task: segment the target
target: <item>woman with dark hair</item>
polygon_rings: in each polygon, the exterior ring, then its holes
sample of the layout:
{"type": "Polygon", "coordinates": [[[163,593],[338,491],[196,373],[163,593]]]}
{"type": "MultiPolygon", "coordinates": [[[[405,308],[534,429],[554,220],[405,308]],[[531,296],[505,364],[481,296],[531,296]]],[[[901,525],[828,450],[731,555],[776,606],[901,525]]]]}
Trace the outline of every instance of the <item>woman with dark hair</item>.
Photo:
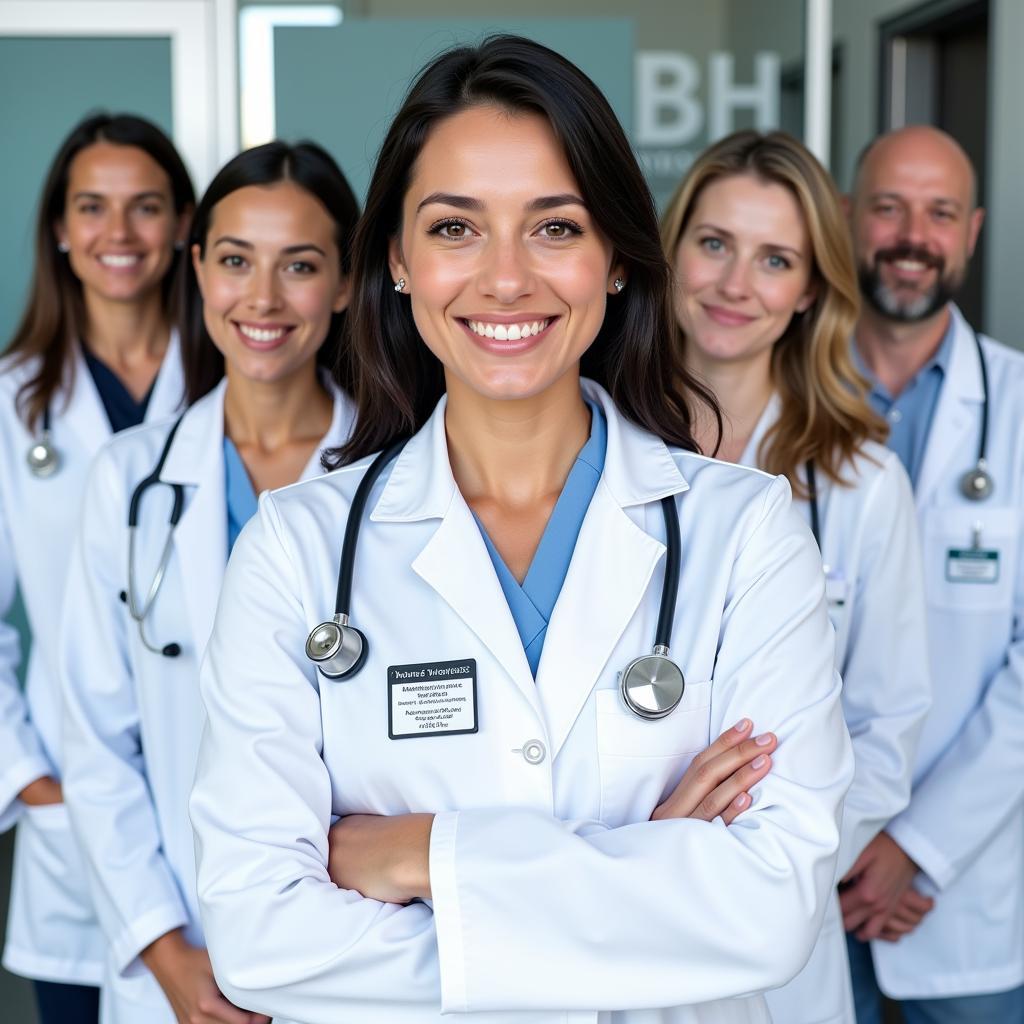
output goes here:
{"type": "Polygon", "coordinates": [[[182,404],[182,375],[173,315],[175,285],[194,197],[189,176],[171,141],[151,122],[129,115],[95,114],[80,122],[64,140],[46,176],[37,213],[33,277],[24,314],[0,364],[0,613],[7,613],[19,587],[35,642],[28,664],[24,694],[18,684],[19,650],[14,628],[0,621],[0,829],[18,823],[12,896],[3,962],[8,970],[34,979],[43,1024],[96,1021],[105,945],[91,908],[85,873],[62,805],[62,761],[56,669],[50,637],[60,609],[68,557],[90,459],[114,431],[165,416],[182,404]]]}
{"type": "Polygon", "coordinates": [[[267,497],[230,563],[200,683],[207,716],[192,799],[200,903],[217,979],[229,997],[286,1021],[421,1022],[470,1011],[489,1021],[768,1022],[761,989],[785,982],[809,955],[834,875],[840,803],[852,771],[817,549],[791,506],[787,481],[701,457],[691,434],[690,381],[673,345],[669,281],[651,198],[619,124],[595,85],[560,55],[522,38],[498,37],[441,55],[419,75],[385,138],[355,240],[351,354],[359,417],[353,439],[333,455],[334,473],[267,497]]]}
{"type": "MultiPolygon", "coordinates": [[[[829,613],[837,634],[836,665],[843,679],[843,709],[853,742],[856,772],[844,805],[838,874],[852,879],[863,871],[862,854],[887,823],[908,804],[917,740],[930,704],[923,575],[912,490],[898,457],[881,445],[886,425],[868,406],[864,382],[851,364],[850,341],[857,318],[858,287],[849,233],[838,193],[827,172],[800,142],[784,134],[743,131],[721,139],[697,158],[663,217],[663,246],[676,271],[675,298],[684,362],[714,389],[725,416],[728,432],[719,456],[787,476],[819,544],[825,568],[829,613]]],[[[838,897],[832,898],[814,954],[797,979],[767,997],[774,1018],[787,1024],[855,1024],[844,930],[838,897]]],[[[713,441],[716,425],[695,408],[698,435],[713,441]]]]}
{"type": "Polygon", "coordinates": [[[240,1009],[221,995],[212,976],[196,905],[193,842],[186,809],[202,722],[197,671],[207,641],[228,554],[263,490],[321,474],[321,449],[345,443],[351,431],[353,405],[326,368],[340,360],[357,203],[333,158],[316,145],[274,142],[243,153],[220,170],[195,211],[181,337],[189,408],[182,416],[119,436],[98,455],[86,489],[81,528],[69,567],[58,659],[64,702],[65,789],[68,806],[95,884],[98,914],[110,946],[102,997],[104,1024],[244,1023],[268,1020],[240,1009]]]}

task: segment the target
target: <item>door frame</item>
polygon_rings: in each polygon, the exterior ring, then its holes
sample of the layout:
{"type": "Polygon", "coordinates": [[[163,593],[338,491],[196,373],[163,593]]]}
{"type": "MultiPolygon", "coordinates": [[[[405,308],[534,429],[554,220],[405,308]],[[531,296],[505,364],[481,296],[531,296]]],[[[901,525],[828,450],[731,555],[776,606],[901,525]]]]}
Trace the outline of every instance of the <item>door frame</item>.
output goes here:
{"type": "Polygon", "coordinates": [[[83,38],[94,37],[157,37],[170,39],[171,59],[172,135],[200,191],[204,189],[219,167],[238,151],[237,0],[7,0],[0,5],[0,36],[83,38]]]}

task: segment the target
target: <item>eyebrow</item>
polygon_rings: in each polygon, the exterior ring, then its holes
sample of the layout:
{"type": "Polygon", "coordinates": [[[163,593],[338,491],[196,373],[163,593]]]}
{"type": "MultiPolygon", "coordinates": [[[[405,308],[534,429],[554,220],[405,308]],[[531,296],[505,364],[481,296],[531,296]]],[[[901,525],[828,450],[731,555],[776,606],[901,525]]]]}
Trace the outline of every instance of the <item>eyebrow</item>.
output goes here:
{"type": "MultiPolygon", "coordinates": [[[[478,212],[484,211],[485,205],[481,200],[472,197],[440,192],[435,192],[424,198],[417,206],[417,213],[425,207],[433,204],[453,206],[457,208],[478,212]]],[[[555,195],[539,197],[527,203],[525,209],[529,212],[538,212],[566,205],[576,205],[586,208],[586,204],[582,198],[572,193],[564,193],[555,195]]]]}
{"type": "MultiPolygon", "coordinates": [[[[905,198],[900,193],[884,191],[873,193],[869,197],[871,201],[886,200],[884,199],[893,200],[899,202],[905,202],[905,198]]],[[[949,206],[959,210],[963,210],[963,204],[958,200],[954,198],[941,196],[930,200],[936,204],[949,206]]]]}
{"type": "MultiPolygon", "coordinates": [[[[310,251],[315,252],[326,258],[325,250],[312,243],[302,243],[282,248],[281,253],[289,255],[310,251]]],[[[225,244],[231,245],[248,250],[254,250],[255,246],[246,240],[231,236],[224,235],[214,241],[214,246],[225,244]]]]}
{"type": "MultiPolygon", "coordinates": [[[[768,248],[773,250],[789,252],[802,259],[803,255],[800,250],[780,243],[769,242],[763,244],[762,248],[768,248]]],[[[704,229],[711,230],[729,239],[734,239],[735,235],[727,230],[711,223],[704,222],[694,226],[697,229],[704,229]]]]}
{"type": "MultiPolygon", "coordinates": [[[[152,190],[135,194],[130,198],[134,200],[147,199],[158,199],[162,201],[166,201],[166,196],[162,193],[156,190],[152,190]]],[[[84,199],[105,199],[108,197],[104,193],[88,191],[81,191],[74,194],[73,201],[84,199]]]]}

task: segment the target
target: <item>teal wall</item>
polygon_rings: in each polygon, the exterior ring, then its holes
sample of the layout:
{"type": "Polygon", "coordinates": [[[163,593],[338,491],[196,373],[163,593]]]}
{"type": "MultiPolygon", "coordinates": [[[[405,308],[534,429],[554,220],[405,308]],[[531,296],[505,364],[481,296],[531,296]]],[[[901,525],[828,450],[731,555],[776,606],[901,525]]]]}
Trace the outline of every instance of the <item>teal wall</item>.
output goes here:
{"type": "MultiPolygon", "coordinates": [[[[0,250],[0,350],[5,348],[21,314],[32,271],[34,223],[39,192],[56,149],[70,128],[87,113],[100,108],[144,115],[171,133],[171,63],[170,40],[157,38],[79,39],[0,37],[0,137],[11,142],[0,170],[0,223],[3,227],[4,243],[0,250]]],[[[24,614],[19,601],[8,617],[20,627],[26,654],[28,641],[24,614]]]]}
{"type": "Polygon", "coordinates": [[[607,96],[628,133],[632,120],[633,21],[627,18],[519,19],[351,19],[334,28],[278,28],[275,32],[275,75],[277,134],[287,139],[311,138],[328,148],[339,162],[359,197],[364,197],[373,163],[387,124],[399,106],[412,76],[436,53],[457,43],[477,41],[490,32],[503,31],[526,35],[560,52],[591,76],[607,96]]]}

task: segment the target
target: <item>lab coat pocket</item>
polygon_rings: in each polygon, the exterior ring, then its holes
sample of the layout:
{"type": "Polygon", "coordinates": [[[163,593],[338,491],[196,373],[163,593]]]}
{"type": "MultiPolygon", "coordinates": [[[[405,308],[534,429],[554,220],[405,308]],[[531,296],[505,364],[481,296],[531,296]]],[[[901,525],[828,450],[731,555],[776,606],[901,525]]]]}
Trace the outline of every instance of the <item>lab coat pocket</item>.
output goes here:
{"type": "Polygon", "coordinates": [[[709,744],[712,680],[687,682],[681,704],[664,719],[653,721],[641,719],[627,709],[617,688],[597,690],[595,694],[598,757],[601,780],[601,820],[611,827],[647,820],[658,803],[673,789],[694,756],[709,744]]]}
{"type": "Polygon", "coordinates": [[[1008,609],[1012,606],[1013,589],[1017,567],[1020,524],[1019,510],[979,504],[927,509],[924,521],[924,545],[926,592],[929,605],[963,612],[1008,609]]]}

